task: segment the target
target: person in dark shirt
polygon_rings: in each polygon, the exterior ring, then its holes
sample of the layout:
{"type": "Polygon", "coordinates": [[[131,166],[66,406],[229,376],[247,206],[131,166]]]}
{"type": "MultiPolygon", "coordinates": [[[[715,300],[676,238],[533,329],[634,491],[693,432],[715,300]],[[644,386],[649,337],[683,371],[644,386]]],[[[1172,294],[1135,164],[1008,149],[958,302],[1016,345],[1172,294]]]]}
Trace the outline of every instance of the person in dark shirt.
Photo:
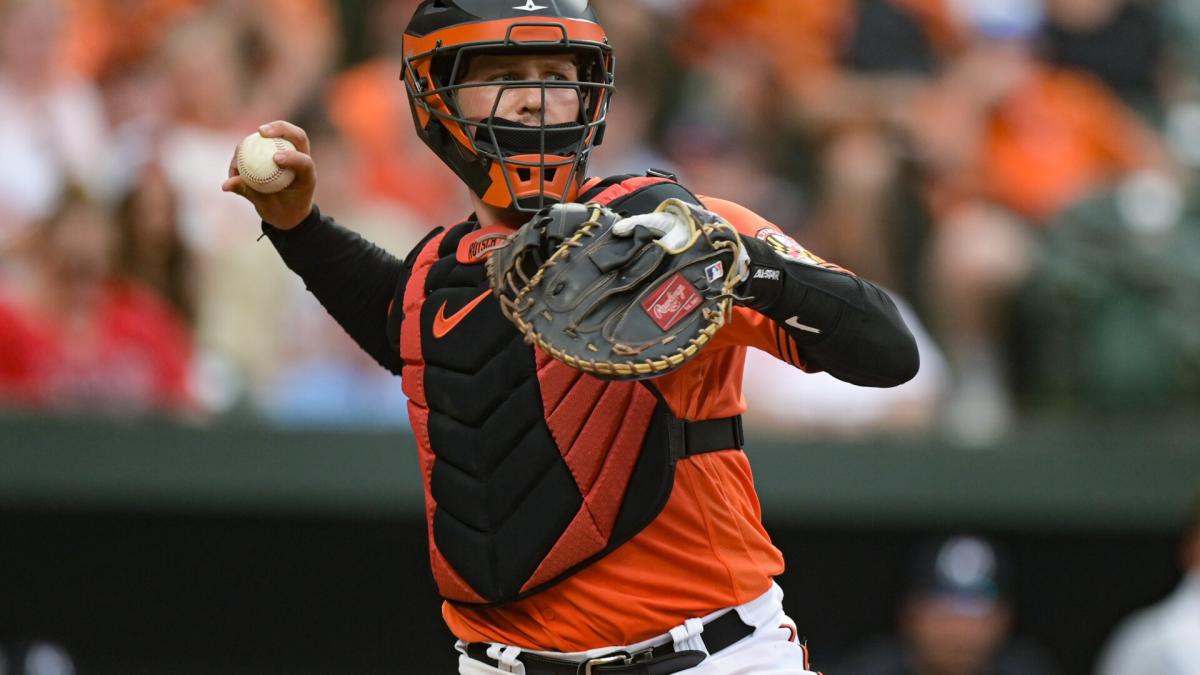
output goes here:
{"type": "Polygon", "coordinates": [[[957,536],[920,549],[915,556],[909,590],[900,610],[898,635],[873,641],[859,650],[840,668],[829,671],[832,675],[1057,675],[1057,669],[1038,647],[1026,640],[1010,637],[1014,611],[1010,602],[1010,573],[1004,558],[989,542],[977,537],[957,536]]]}

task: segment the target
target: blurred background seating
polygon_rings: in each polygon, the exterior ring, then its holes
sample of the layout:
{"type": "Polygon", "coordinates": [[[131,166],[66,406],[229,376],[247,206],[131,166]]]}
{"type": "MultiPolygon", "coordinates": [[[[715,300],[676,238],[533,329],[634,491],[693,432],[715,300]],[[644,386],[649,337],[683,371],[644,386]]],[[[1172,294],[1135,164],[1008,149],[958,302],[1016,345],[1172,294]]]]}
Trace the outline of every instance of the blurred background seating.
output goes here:
{"type": "MultiPolygon", "coordinates": [[[[834,0],[819,3],[640,0],[600,7],[624,63],[608,141],[599,149],[592,169],[605,174],[656,167],[675,170],[693,190],[741,201],[781,226],[819,255],[885,284],[910,306],[948,367],[919,431],[971,446],[988,446],[1049,408],[1090,408],[1084,363],[1067,369],[1062,343],[1106,339],[1102,328],[1071,338],[1042,328],[1072,310],[1041,261],[1084,255],[1071,216],[1107,200],[1119,206],[1111,226],[1114,259],[1122,236],[1159,238],[1158,251],[1177,260],[1167,281],[1178,298],[1195,294],[1188,242],[1196,228],[1192,167],[1200,161],[1200,114],[1194,8],[1183,0],[834,0]]],[[[278,407],[277,383],[292,366],[286,343],[298,285],[264,247],[249,244],[258,228],[241,202],[212,192],[210,176],[222,176],[233,144],[263,119],[291,118],[309,129],[322,173],[320,202],[346,222],[391,238],[398,254],[429,228],[462,217],[467,207],[456,179],[416,140],[399,78],[399,40],[413,0],[236,2],[217,0],[5,0],[0,52],[0,134],[6,151],[0,161],[0,288],[18,286],[30,266],[26,241],[75,189],[112,216],[112,226],[131,230],[114,269],[157,291],[185,320],[195,347],[188,367],[194,417],[255,417],[278,407]]],[[[1139,399],[1151,375],[1132,365],[1105,386],[1139,399]]],[[[1179,378],[1162,404],[1187,408],[1200,387],[1194,378],[1179,378]]],[[[1145,341],[1187,341],[1184,329],[1142,324],[1145,341]]],[[[1126,299],[1152,313],[1162,297],[1136,283],[1126,299]]],[[[1159,352],[1159,372],[1188,364],[1187,346],[1159,352]]],[[[1130,268],[1156,268],[1154,254],[1142,245],[1125,261],[1130,268]]]]}

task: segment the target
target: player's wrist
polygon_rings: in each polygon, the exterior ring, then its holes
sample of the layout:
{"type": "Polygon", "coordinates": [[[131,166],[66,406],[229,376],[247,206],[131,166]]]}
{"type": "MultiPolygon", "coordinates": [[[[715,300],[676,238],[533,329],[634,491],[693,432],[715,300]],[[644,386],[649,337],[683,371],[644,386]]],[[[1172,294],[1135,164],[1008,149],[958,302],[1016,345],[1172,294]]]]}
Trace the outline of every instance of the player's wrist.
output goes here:
{"type": "Polygon", "coordinates": [[[746,271],[744,280],[737,286],[735,303],[762,312],[768,310],[776,304],[783,287],[784,271],[777,258],[770,248],[760,240],[751,237],[741,236],[742,249],[746,258],[746,271]]]}
{"type": "Polygon", "coordinates": [[[276,232],[298,233],[299,231],[313,227],[321,221],[321,214],[315,202],[311,202],[303,216],[286,218],[274,218],[270,220],[264,217],[261,223],[263,232],[269,234],[276,232]],[[281,225],[271,221],[276,220],[287,224],[281,225]]]}

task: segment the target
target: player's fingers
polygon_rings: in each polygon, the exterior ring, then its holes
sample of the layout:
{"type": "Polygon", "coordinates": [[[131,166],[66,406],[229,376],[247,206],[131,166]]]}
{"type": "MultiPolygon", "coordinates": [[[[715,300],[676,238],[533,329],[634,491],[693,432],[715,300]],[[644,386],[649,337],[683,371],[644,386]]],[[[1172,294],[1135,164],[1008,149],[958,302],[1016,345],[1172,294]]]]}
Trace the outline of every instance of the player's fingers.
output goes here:
{"type": "Polygon", "coordinates": [[[614,224],[612,230],[613,234],[619,236],[626,236],[632,233],[636,226],[642,226],[660,235],[664,234],[673,229],[677,224],[677,219],[669,213],[655,213],[639,214],[623,219],[614,224]]]}
{"type": "Polygon", "coordinates": [[[307,154],[310,152],[310,148],[309,139],[306,132],[298,126],[289,122],[282,120],[278,120],[260,126],[259,133],[265,137],[282,137],[292,142],[300,152],[307,154]]]}
{"type": "Polygon", "coordinates": [[[273,156],[274,163],[281,168],[292,170],[296,176],[295,181],[310,182],[315,174],[315,167],[313,159],[308,155],[299,151],[285,151],[277,151],[273,156]]]}
{"type": "Polygon", "coordinates": [[[228,172],[228,177],[238,176],[239,172],[237,166],[237,162],[238,150],[240,147],[240,142],[235,149],[232,157],[230,161],[228,172]]]}
{"type": "Polygon", "coordinates": [[[222,191],[245,195],[245,188],[243,179],[239,176],[234,175],[222,183],[222,191]]]}

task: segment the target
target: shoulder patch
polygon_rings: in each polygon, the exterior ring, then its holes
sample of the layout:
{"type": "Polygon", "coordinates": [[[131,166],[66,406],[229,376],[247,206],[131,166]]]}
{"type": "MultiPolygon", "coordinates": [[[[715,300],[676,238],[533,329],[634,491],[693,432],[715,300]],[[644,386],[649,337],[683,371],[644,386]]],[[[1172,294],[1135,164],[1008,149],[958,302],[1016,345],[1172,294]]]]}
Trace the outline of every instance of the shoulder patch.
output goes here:
{"type": "Polygon", "coordinates": [[[756,232],[755,237],[767,243],[782,258],[813,265],[824,265],[825,261],[807,250],[791,237],[773,228],[762,228],[756,232]]]}

